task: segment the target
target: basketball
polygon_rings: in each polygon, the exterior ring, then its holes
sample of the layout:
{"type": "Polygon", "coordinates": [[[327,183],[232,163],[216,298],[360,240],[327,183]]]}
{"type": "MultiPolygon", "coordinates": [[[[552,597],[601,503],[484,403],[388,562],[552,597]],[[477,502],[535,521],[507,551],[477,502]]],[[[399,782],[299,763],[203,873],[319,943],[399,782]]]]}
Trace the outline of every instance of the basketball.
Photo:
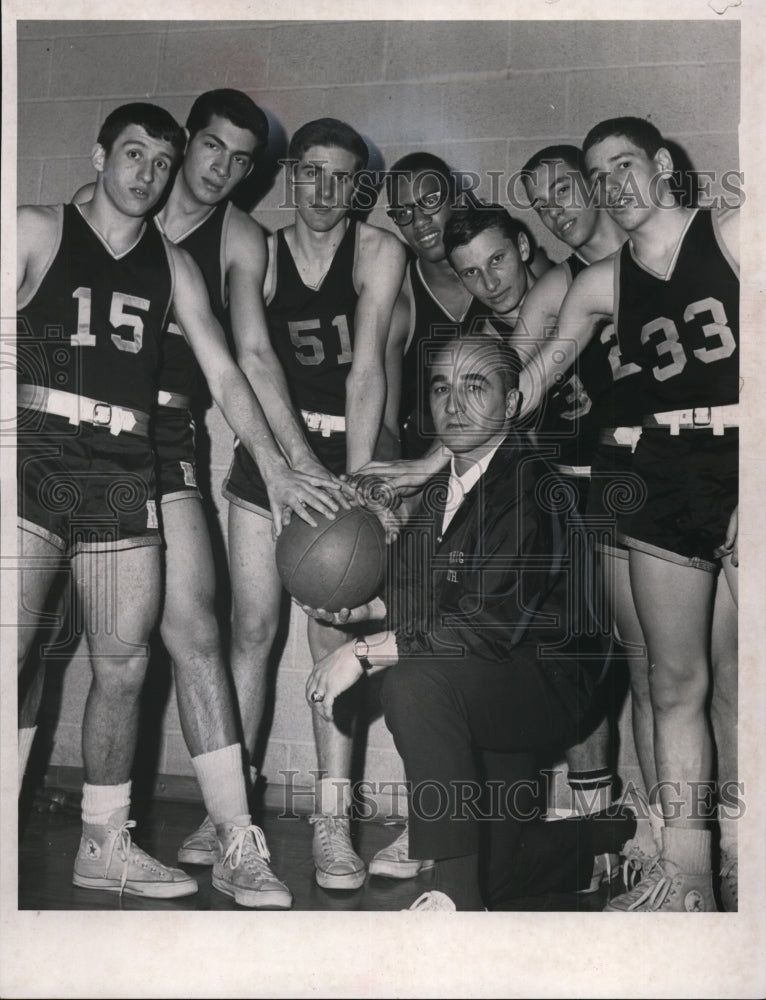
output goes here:
{"type": "Polygon", "coordinates": [[[315,511],[311,512],[318,523],[315,528],[295,516],[283,530],[276,542],[276,564],[281,579],[286,589],[302,604],[334,612],[344,608],[354,608],[370,600],[378,591],[383,581],[386,564],[386,545],[384,529],[376,515],[360,507],[353,507],[347,510],[338,510],[334,521],[315,511]]]}

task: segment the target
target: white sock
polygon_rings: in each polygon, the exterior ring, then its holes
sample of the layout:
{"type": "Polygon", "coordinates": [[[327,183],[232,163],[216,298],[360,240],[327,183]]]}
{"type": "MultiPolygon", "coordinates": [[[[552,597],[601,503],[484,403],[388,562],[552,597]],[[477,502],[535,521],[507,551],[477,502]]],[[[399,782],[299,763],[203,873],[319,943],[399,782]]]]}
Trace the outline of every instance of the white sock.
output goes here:
{"type": "Polygon", "coordinates": [[[217,825],[236,817],[249,816],[249,810],[242,761],[241,745],[237,743],[223,748],[193,757],[192,762],[210,819],[217,825]]]}
{"type": "Polygon", "coordinates": [[[31,749],[37,729],[37,726],[21,728],[18,731],[18,746],[19,768],[19,790],[20,792],[31,749]]]}
{"type": "Polygon", "coordinates": [[[658,851],[661,851],[663,842],[663,829],[665,829],[665,822],[660,801],[658,800],[649,804],[648,813],[648,818],[651,829],[652,835],[658,851]]]}
{"type": "Polygon", "coordinates": [[[349,814],[351,803],[351,786],[350,779],[325,778],[315,783],[315,812],[327,815],[343,816],[349,814]]]}
{"type": "Polygon", "coordinates": [[[130,807],[131,781],[115,785],[96,785],[85,783],[83,787],[82,812],[82,818],[84,823],[96,825],[105,825],[111,820],[113,824],[121,824],[128,819],[130,807]]]}
{"type": "Polygon", "coordinates": [[[672,861],[684,872],[691,875],[705,875],[711,872],[711,836],[709,831],[702,829],[692,829],[673,826],[665,826],[662,832],[662,840],[663,846],[662,857],[672,861]]]}

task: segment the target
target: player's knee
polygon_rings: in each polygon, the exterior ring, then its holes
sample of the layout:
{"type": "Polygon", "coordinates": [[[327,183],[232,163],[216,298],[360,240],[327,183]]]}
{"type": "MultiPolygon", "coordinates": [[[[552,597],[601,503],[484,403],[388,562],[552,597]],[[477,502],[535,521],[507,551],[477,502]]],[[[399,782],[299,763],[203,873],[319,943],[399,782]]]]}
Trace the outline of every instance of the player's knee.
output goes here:
{"type": "Polygon", "coordinates": [[[211,609],[198,608],[195,614],[181,616],[177,615],[164,616],[160,628],[160,635],[165,646],[174,661],[194,658],[199,659],[217,652],[220,648],[220,632],[216,617],[211,609]]]}
{"type": "Polygon", "coordinates": [[[260,650],[264,648],[270,649],[275,640],[278,623],[278,615],[267,616],[257,612],[246,612],[235,608],[232,617],[232,642],[239,650],[260,650]]]}
{"type": "Polygon", "coordinates": [[[697,665],[664,663],[651,668],[650,683],[651,703],[655,711],[672,711],[681,708],[695,710],[703,707],[708,693],[708,684],[707,669],[700,669],[697,665]]]}
{"type": "Polygon", "coordinates": [[[103,692],[112,697],[120,697],[129,698],[138,696],[142,688],[148,663],[148,656],[144,654],[135,654],[130,656],[93,658],[92,663],[94,678],[94,684],[103,692]]]}

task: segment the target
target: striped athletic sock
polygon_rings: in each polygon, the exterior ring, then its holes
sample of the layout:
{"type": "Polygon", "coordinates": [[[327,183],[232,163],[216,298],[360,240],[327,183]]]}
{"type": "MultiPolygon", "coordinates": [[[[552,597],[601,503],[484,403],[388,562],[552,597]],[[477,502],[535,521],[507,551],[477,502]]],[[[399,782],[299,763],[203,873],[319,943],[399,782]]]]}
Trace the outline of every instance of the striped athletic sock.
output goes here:
{"type": "Polygon", "coordinates": [[[572,793],[573,803],[576,814],[582,816],[590,815],[607,809],[612,803],[612,791],[614,776],[610,768],[605,767],[596,769],[575,771],[569,770],[567,780],[572,793]]]}

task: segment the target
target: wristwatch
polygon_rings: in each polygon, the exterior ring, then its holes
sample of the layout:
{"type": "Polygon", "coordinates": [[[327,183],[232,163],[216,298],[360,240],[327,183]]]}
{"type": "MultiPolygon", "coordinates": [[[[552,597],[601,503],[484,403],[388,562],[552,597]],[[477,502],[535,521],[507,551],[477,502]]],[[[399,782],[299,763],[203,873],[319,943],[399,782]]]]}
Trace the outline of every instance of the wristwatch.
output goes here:
{"type": "Polygon", "coordinates": [[[366,672],[370,670],[372,666],[368,659],[369,651],[369,646],[366,640],[362,637],[359,637],[354,640],[353,649],[355,655],[364,671],[366,672]]]}

